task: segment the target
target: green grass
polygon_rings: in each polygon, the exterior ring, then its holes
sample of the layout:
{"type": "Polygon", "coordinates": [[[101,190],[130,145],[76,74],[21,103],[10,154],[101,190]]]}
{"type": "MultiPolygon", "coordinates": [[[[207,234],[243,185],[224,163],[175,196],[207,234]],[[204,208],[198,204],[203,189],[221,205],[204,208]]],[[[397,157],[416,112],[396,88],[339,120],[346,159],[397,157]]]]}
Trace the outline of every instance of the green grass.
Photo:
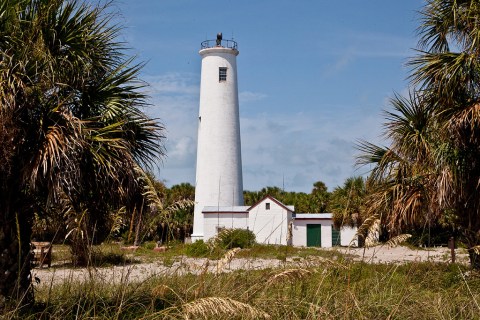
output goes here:
{"type": "MultiPolygon", "coordinates": [[[[473,319],[480,319],[480,275],[463,265],[441,263],[369,264],[347,260],[335,250],[306,249],[278,246],[255,246],[237,253],[236,257],[256,259],[265,258],[277,258],[282,255],[299,261],[299,266],[273,269],[227,272],[206,272],[206,268],[197,274],[178,274],[160,275],[141,282],[128,281],[128,276],[114,285],[94,276],[82,282],[68,280],[60,284],[44,284],[36,288],[36,305],[27,309],[14,309],[0,317],[4,319],[176,319],[182,318],[201,319],[256,319],[268,314],[271,319],[473,319]],[[302,264],[306,260],[316,262],[302,264]]],[[[159,253],[142,247],[128,256],[143,261],[163,258],[164,265],[184,254],[186,246],[177,244],[164,253],[159,253]]],[[[104,246],[100,248],[106,257],[113,254],[126,255],[122,251],[114,247],[104,246]]]]}
{"type": "MultiPolygon", "coordinates": [[[[207,258],[213,260],[221,259],[228,250],[226,249],[217,248],[210,250],[204,254],[192,254],[190,248],[194,246],[176,242],[171,243],[166,245],[167,249],[165,252],[157,252],[153,250],[155,243],[151,242],[147,242],[138,247],[136,250],[122,250],[118,243],[110,243],[94,246],[93,251],[92,261],[95,266],[101,266],[122,265],[126,263],[130,263],[166,261],[167,265],[183,256],[207,258]]],[[[258,259],[276,259],[284,261],[288,258],[295,259],[297,258],[302,259],[309,257],[321,257],[331,259],[337,259],[345,256],[335,250],[324,250],[317,248],[303,248],[288,246],[254,244],[251,248],[243,249],[235,255],[237,258],[258,259]]],[[[52,256],[53,263],[68,266],[70,263],[70,252],[68,246],[55,244],[52,256]]]]}
{"type": "Polygon", "coordinates": [[[297,257],[302,258],[315,256],[316,257],[320,257],[332,259],[338,258],[342,256],[341,254],[334,250],[324,250],[316,248],[301,248],[297,247],[287,246],[265,245],[257,244],[251,248],[240,251],[235,257],[251,258],[274,259],[284,260],[288,257],[297,257]]]}

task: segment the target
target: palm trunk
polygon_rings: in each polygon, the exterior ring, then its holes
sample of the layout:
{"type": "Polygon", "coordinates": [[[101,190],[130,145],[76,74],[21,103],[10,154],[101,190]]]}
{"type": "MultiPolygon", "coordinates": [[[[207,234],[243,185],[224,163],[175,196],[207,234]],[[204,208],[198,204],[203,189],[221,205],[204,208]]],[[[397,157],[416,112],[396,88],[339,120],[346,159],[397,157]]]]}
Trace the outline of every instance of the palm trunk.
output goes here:
{"type": "Polygon", "coordinates": [[[139,246],[140,244],[140,236],[141,230],[142,218],[142,214],[143,213],[139,212],[137,224],[135,229],[135,233],[134,246],[139,246]]]}
{"type": "Polygon", "coordinates": [[[72,236],[70,243],[70,251],[72,259],[72,263],[74,267],[84,267],[88,266],[90,262],[91,252],[91,246],[86,237],[86,235],[83,235],[77,232],[72,236]]]}
{"type": "Polygon", "coordinates": [[[25,213],[14,213],[3,207],[0,216],[0,310],[12,304],[17,305],[23,305],[31,303],[34,301],[33,290],[31,283],[31,255],[30,240],[32,224],[25,213]]]}

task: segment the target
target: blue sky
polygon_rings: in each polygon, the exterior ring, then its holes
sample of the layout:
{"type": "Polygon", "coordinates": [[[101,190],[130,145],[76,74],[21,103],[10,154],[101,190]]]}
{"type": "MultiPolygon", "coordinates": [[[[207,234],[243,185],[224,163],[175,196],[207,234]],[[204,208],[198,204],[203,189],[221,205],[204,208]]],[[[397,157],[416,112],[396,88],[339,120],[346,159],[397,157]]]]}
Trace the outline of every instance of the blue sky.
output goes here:
{"type": "Polygon", "coordinates": [[[158,117],[166,128],[166,142],[167,156],[160,165],[157,177],[169,186],[183,182],[195,183],[196,142],[201,59],[198,53],[201,41],[215,38],[217,32],[223,32],[224,39],[233,39],[238,42],[240,54],[237,58],[238,70],[244,189],[258,190],[266,186],[277,186],[289,191],[311,191],[314,181],[324,181],[330,190],[343,183],[346,178],[355,175],[364,175],[369,168],[355,168],[355,143],[359,138],[381,144],[382,114],[394,92],[407,93],[409,69],[404,65],[413,54],[418,39],[415,32],[419,22],[418,11],[425,2],[418,0],[386,1],[382,0],[346,0],[342,1],[298,0],[225,0],[221,1],[205,0],[125,0],[114,5],[121,15],[119,22],[125,26],[122,36],[138,59],[147,63],[140,77],[151,85],[148,89],[152,105],[146,112],[152,116],[158,117]]]}

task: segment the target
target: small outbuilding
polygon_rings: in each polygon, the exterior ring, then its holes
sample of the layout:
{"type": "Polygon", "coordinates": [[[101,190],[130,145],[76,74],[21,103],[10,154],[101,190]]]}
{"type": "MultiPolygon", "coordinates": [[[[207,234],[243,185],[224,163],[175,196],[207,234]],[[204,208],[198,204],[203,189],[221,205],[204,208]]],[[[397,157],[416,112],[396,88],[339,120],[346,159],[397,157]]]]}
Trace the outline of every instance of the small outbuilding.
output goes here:
{"type": "Polygon", "coordinates": [[[324,247],[358,245],[356,237],[356,228],[345,226],[339,229],[335,228],[333,221],[333,217],[331,213],[298,213],[293,215],[292,242],[293,246],[311,246],[324,247]]]}
{"type": "Polygon", "coordinates": [[[356,228],[344,227],[338,230],[334,227],[332,213],[295,213],[294,206],[287,206],[271,196],[267,196],[252,206],[210,206],[204,207],[202,211],[203,219],[203,240],[206,241],[215,236],[223,229],[239,228],[251,230],[255,234],[257,243],[283,245],[324,247],[358,245],[355,238],[356,228]]]}

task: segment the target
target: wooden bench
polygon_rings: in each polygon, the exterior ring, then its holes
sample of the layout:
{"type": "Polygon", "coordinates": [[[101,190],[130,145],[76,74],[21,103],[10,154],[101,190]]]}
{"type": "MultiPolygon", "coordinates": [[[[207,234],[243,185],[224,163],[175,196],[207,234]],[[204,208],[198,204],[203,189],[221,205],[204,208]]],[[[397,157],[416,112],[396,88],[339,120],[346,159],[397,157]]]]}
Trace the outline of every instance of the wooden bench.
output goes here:
{"type": "Polygon", "coordinates": [[[32,250],[32,264],[41,268],[44,264],[47,264],[49,268],[51,265],[51,258],[52,246],[50,242],[31,242],[32,250]]]}

